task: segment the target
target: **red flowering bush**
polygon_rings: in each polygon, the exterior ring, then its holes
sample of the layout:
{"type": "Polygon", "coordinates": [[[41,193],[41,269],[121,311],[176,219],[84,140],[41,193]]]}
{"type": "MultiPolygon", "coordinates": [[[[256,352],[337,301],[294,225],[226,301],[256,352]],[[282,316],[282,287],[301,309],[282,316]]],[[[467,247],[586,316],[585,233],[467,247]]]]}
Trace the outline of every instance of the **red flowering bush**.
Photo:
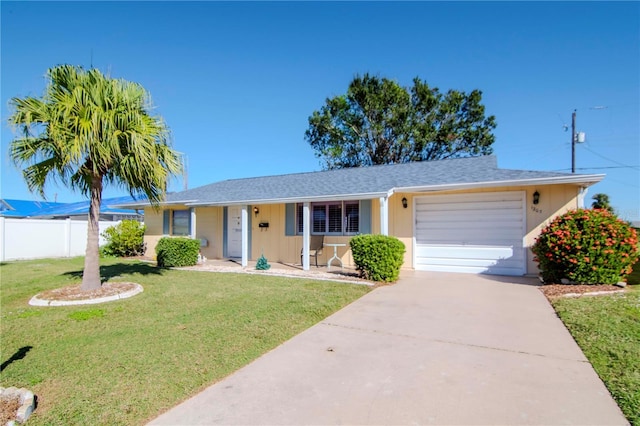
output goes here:
{"type": "Polygon", "coordinates": [[[556,218],[544,228],[532,247],[534,259],[539,265],[544,283],[560,283],[563,278],[582,284],[615,284],[631,273],[633,264],[638,258],[637,235],[634,229],[607,210],[599,209],[576,209],[556,218]]]}

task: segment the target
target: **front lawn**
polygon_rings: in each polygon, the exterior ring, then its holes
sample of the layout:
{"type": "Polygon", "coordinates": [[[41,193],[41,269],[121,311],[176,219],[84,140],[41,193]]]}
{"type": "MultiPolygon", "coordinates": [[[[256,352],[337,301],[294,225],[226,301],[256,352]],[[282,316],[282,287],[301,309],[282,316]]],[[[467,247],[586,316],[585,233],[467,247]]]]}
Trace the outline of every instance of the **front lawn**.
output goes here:
{"type": "Polygon", "coordinates": [[[594,368],[607,387],[629,421],[632,425],[640,426],[640,288],[635,288],[621,295],[599,296],[584,296],[580,298],[565,298],[557,299],[552,302],[555,309],[594,368]]]}
{"type": "Polygon", "coordinates": [[[83,258],[13,262],[0,265],[1,286],[0,307],[2,373],[0,377],[0,386],[27,387],[37,395],[39,406],[27,424],[142,424],[209,385],[221,379],[368,292],[367,286],[259,275],[210,273],[159,269],[146,263],[113,259],[101,260],[103,277],[113,281],[133,281],[143,285],[145,292],[129,299],[97,305],[58,307],[31,307],[26,302],[38,292],[79,282],[83,258]]]}

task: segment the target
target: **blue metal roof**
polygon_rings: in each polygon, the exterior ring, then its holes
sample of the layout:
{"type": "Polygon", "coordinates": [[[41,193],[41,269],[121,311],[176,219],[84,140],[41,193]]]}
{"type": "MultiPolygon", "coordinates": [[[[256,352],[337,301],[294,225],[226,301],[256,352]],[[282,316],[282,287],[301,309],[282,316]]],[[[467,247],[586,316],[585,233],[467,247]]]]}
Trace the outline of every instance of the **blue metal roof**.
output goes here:
{"type": "Polygon", "coordinates": [[[26,217],[33,216],[34,213],[43,209],[54,208],[65,204],[63,203],[40,201],[23,200],[15,199],[0,199],[0,216],[9,217],[26,217]]]}
{"type": "MultiPolygon", "coordinates": [[[[74,203],[66,203],[59,206],[54,206],[50,208],[42,209],[32,216],[43,217],[52,217],[69,216],[86,215],[89,211],[90,201],[88,200],[74,203]]],[[[113,208],[110,206],[136,202],[143,202],[147,199],[135,199],[129,196],[122,197],[117,197],[102,200],[100,211],[101,214],[137,215],[138,214],[135,210],[129,209],[113,208]]]]}
{"type": "MultiPolygon", "coordinates": [[[[33,201],[9,199],[2,199],[0,202],[0,215],[7,217],[54,217],[87,215],[89,210],[90,200],[72,203],[59,203],[40,201],[33,201]]],[[[101,205],[101,214],[137,215],[136,210],[110,207],[117,205],[135,202],[143,202],[147,199],[135,199],[129,196],[111,198],[103,199],[101,205]]]]}

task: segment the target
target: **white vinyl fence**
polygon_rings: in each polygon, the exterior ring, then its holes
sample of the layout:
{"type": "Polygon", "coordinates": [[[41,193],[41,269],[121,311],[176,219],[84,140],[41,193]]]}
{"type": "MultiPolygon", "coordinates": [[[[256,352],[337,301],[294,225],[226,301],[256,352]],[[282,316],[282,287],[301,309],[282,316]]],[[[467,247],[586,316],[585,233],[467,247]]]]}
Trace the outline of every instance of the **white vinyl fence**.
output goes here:
{"type": "MultiPolygon", "coordinates": [[[[85,255],[87,240],[87,221],[57,220],[19,219],[0,217],[0,261],[54,257],[68,257],[85,255]]],[[[100,234],[109,227],[120,222],[100,221],[99,226],[100,234]]],[[[104,239],[100,236],[99,245],[105,244],[104,239]]]]}

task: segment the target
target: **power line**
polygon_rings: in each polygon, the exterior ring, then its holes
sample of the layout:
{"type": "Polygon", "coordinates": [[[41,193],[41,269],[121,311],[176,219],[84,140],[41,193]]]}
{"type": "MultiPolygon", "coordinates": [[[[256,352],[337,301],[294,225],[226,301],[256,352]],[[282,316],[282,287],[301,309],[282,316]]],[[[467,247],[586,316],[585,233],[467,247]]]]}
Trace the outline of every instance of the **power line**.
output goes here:
{"type": "Polygon", "coordinates": [[[629,186],[635,188],[640,188],[640,186],[627,182],[618,180],[608,177],[605,179],[608,181],[615,182],[622,185],[629,186]]]}
{"type": "Polygon", "coordinates": [[[593,154],[613,163],[617,164],[625,168],[629,168],[637,170],[640,170],[638,166],[631,166],[621,163],[617,161],[604,156],[594,151],[586,146],[584,146],[584,148],[593,154]]]}
{"type": "MultiPolygon", "coordinates": [[[[637,166],[608,166],[604,167],[586,167],[576,168],[576,170],[590,170],[609,169],[615,169],[628,168],[639,167],[637,166]]],[[[566,168],[562,169],[558,169],[555,171],[563,171],[570,170],[569,168],[566,168]]]]}

